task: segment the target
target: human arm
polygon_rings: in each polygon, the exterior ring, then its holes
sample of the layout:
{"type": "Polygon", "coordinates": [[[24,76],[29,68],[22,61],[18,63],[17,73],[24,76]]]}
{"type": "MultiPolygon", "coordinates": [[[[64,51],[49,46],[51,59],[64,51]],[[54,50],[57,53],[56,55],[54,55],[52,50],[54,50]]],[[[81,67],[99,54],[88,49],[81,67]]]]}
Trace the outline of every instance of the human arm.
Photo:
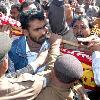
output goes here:
{"type": "Polygon", "coordinates": [[[59,57],[60,53],[60,45],[62,41],[62,37],[60,35],[52,33],[50,37],[50,42],[51,46],[48,54],[47,62],[47,66],[45,70],[50,69],[52,68],[55,61],[58,55],[59,57]]]}
{"type": "Polygon", "coordinates": [[[64,0],[52,0],[52,1],[49,7],[48,12],[48,16],[49,22],[51,29],[52,32],[55,33],[63,35],[69,30],[68,26],[65,21],[66,20],[65,16],[64,7],[64,0]]]}
{"type": "MultiPolygon", "coordinates": [[[[39,67],[44,63],[48,53],[48,50],[44,50],[46,51],[42,51],[38,56],[35,61],[34,61],[30,63],[26,66],[20,69],[15,71],[16,72],[11,72],[5,75],[8,77],[17,77],[22,74],[25,73],[35,74],[38,68],[39,67]]],[[[13,68],[14,65],[10,58],[9,57],[9,61],[12,68],[13,68]]]]}
{"type": "Polygon", "coordinates": [[[32,99],[32,100],[40,93],[41,89],[45,87],[46,78],[42,76],[38,75],[32,75],[28,73],[23,73],[25,74],[21,74],[18,78],[4,78],[1,80],[0,81],[0,100],[7,100],[22,99],[20,100],[26,99],[24,100],[28,99],[32,99]]]}
{"type": "Polygon", "coordinates": [[[88,97],[87,92],[86,94],[84,87],[80,84],[82,83],[79,83],[74,86],[74,90],[79,96],[81,100],[90,100],[88,97]]]}

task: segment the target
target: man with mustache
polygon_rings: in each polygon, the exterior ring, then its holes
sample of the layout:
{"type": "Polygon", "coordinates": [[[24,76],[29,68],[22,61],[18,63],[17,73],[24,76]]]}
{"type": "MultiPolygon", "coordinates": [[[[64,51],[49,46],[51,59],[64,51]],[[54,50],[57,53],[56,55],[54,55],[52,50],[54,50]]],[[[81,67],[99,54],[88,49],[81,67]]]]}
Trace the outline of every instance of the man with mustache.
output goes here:
{"type": "Polygon", "coordinates": [[[10,76],[14,76],[19,75],[26,72],[33,74],[37,73],[36,72],[42,71],[46,68],[41,66],[43,66],[47,65],[47,62],[51,63],[53,62],[50,62],[50,58],[46,59],[49,53],[52,52],[52,58],[54,62],[56,57],[60,53],[59,50],[60,43],[61,41],[60,36],[59,36],[56,34],[51,34],[51,36],[48,35],[48,30],[46,26],[47,24],[46,19],[44,15],[44,12],[40,5],[38,3],[34,2],[35,3],[30,3],[28,6],[24,7],[20,16],[20,20],[24,35],[25,36],[18,37],[20,38],[14,41],[11,49],[9,53],[10,63],[9,69],[7,70],[11,73],[7,75],[10,76]],[[53,51],[53,53],[51,49],[54,48],[53,51]],[[54,54],[58,54],[55,56],[54,58],[54,54]]]}
{"type": "MultiPolygon", "coordinates": [[[[72,24],[73,31],[74,35],[76,38],[79,46],[77,49],[77,46],[75,51],[74,49],[74,53],[77,50],[80,51],[80,54],[78,54],[79,56],[82,52],[82,54],[86,54],[87,57],[88,55],[87,59],[89,57],[91,63],[90,64],[86,62],[85,61],[86,57],[85,59],[83,55],[83,58],[84,62],[82,62],[83,67],[84,69],[83,78],[82,78],[84,86],[86,86],[84,87],[90,91],[86,92],[89,94],[89,98],[92,100],[99,100],[98,97],[99,99],[99,94],[100,88],[98,87],[96,86],[98,86],[97,81],[94,76],[97,74],[100,75],[96,72],[98,71],[95,71],[93,65],[94,67],[93,62],[94,62],[93,59],[95,58],[90,57],[94,55],[93,51],[90,49],[95,46],[94,52],[95,50],[96,52],[96,47],[93,43],[91,47],[90,44],[93,38],[93,41],[96,37],[97,39],[97,37],[96,33],[92,33],[90,27],[89,28],[89,23],[86,17],[82,16],[80,16],[78,17],[75,19],[74,20],[72,24]]],[[[96,65],[99,67],[99,65],[95,64],[96,65]]]]}

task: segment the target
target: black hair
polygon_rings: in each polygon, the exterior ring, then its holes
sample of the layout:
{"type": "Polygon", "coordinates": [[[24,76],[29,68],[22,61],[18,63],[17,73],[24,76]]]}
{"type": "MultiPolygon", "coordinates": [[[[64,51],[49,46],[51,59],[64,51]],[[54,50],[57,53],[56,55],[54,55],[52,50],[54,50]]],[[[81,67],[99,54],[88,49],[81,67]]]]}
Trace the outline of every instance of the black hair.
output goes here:
{"type": "Polygon", "coordinates": [[[20,4],[15,4],[11,6],[11,9],[16,8],[20,13],[20,4]]]}
{"type": "Polygon", "coordinates": [[[43,9],[39,3],[36,2],[32,3],[36,6],[36,10],[35,8],[30,10],[26,12],[23,11],[20,15],[20,20],[22,28],[22,29],[26,29],[30,26],[28,25],[30,21],[37,19],[40,20],[44,20],[45,18],[43,9]]]}
{"type": "Polygon", "coordinates": [[[94,27],[93,26],[91,22],[89,20],[87,16],[83,15],[79,16],[76,16],[74,17],[72,22],[70,26],[73,27],[77,20],[81,20],[86,19],[89,27],[90,29],[94,27]]]}
{"type": "Polygon", "coordinates": [[[71,5],[73,1],[74,0],[68,0],[68,3],[71,5]]]}
{"type": "Polygon", "coordinates": [[[49,7],[49,2],[43,1],[42,4],[43,9],[48,11],[49,7]]]}
{"type": "MultiPolygon", "coordinates": [[[[70,75],[69,78],[67,73],[66,75],[66,67],[61,67],[64,65],[60,66],[62,65],[58,66],[56,65],[57,59],[58,61],[60,57],[61,59],[61,55],[59,56],[58,56],[55,63],[54,64],[54,69],[53,67],[55,75],[57,79],[61,82],[66,84],[67,83],[71,83],[79,79],[76,78],[72,79],[71,79],[70,75]],[[60,69],[63,69],[61,72],[60,69]],[[70,80],[69,82],[67,81],[70,80]]],[[[66,58],[66,60],[67,60],[67,59],[66,58]]],[[[59,63],[58,62],[58,64],[59,64],[59,63]]]]}
{"type": "Polygon", "coordinates": [[[67,80],[66,75],[65,73],[62,73],[55,68],[57,67],[54,67],[55,76],[56,76],[59,81],[63,83],[67,83],[67,82],[66,78],[67,80]]]}
{"type": "Polygon", "coordinates": [[[81,62],[74,56],[69,54],[65,54],[67,55],[62,55],[58,56],[55,62],[54,61],[54,65],[53,69],[55,77],[61,82],[66,84],[73,83],[81,78],[83,73],[83,70],[81,62]]]}
{"type": "Polygon", "coordinates": [[[0,12],[4,13],[2,14],[7,14],[7,10],[5,6],[1,5],[0,6],[0,12]]]}

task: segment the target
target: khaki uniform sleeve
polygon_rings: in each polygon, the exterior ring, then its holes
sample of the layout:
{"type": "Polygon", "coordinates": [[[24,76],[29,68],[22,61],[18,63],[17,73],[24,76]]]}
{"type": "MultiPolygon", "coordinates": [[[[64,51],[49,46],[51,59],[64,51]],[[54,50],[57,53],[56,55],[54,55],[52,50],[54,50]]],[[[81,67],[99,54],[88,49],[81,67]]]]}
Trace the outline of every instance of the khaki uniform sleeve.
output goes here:
{"type": "Polygon", "coordinates": [[[49,53],[47,60],[47,66],[45,70],[50,69],[54,66],[54,63],[56,59],[60,54],[60,50],[59,46],[55,43],[56,44],[52,45],[50,49],[48,55],[49,53]]]}
{"type": "Polygon", "coordinates": [[[44,77],[37,75],[33,75],[26,73],[21,75],[17,78],[6,78],[0,79],[0,100],[32,100],[37,97],[37,96],[40,92],[43,87],[44,81],[44,77]]]}

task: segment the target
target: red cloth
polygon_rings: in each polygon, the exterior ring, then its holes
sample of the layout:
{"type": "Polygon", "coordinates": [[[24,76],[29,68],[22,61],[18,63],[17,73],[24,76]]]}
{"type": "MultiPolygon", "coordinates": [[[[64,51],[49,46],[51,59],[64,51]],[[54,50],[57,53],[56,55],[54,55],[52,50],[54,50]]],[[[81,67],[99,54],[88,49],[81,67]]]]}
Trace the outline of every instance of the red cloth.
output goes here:
{"type": "Polygon", "coordinates": [[[19,0],[20,4],[21,3],[25,2],[25,0],[19,0]]]}
{"type": "Polygon", "coordinates": [[[76,57],[82,62],[89,65],[92,65],[92,60],[91,56],[87,55],[85,52],[70,50],[72,49],[66,49],[62,48],[60,49],[62,53],[66,54],[70,54],[76,57]]]}
{"type": "Polygon", "coordinates": [[[0,12],[0,26],[5,25],[11,24],[9,25],[14,26],[20,27],[21,25],[21,23],[20,22],[13,19],[9,17],[4,15],[4,14],[0,12]]]}

